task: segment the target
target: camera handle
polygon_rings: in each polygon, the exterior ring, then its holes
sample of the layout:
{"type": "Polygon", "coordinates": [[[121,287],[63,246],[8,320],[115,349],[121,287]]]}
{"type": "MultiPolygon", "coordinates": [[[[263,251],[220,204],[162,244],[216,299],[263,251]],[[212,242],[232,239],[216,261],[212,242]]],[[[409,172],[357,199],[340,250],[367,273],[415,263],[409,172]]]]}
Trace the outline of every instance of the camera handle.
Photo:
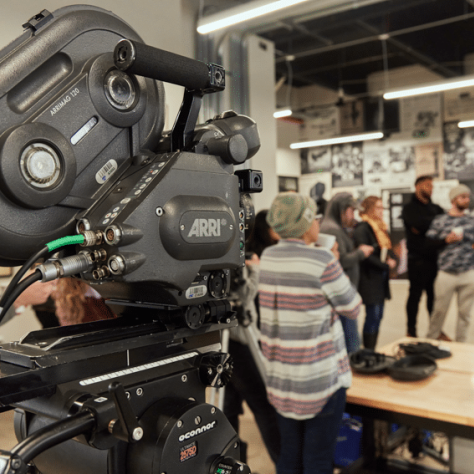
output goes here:
{"type": "Polygon", "coordinates": [[[198,117],[203,95],[209,93],[225,90],[225,71],[223,67],[215,64],[209,64],[146,45],[142,43],[128,39],[122,39],[116,46],[114,52],[114,60],[116,67],[122,71],[178,85],[185,87],[184,99],[171,133],[171,151],[185,150],[191,145],[194,134],[194,130],[198,117]]]}
{"type": "Polygon", "coordinates": [[[201,91],[203,94],[225,90],[225,71],[223,67],[215,64],[209,64],[166,51],[129,39],[122,39],[116,46],[114,52],[114,60],[116,67],[122,71],[182,86],[191,91],[201,91]]]}

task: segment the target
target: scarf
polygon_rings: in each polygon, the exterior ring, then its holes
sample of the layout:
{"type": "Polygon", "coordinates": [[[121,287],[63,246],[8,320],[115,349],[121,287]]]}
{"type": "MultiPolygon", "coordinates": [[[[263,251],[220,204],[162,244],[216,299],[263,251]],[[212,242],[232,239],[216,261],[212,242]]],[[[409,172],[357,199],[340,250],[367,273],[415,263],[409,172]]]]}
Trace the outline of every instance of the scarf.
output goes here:
{"type": "Polygon", "coordinates": [[[368,223],[371,227],[375,234],[378,243],[381,248],[391,249],[392,247],[391,241],[387,231],[387,225],[382,221],[377,220],[370,218],[367,214],[363,214],[360,216],[363,221],[368,223]]]}

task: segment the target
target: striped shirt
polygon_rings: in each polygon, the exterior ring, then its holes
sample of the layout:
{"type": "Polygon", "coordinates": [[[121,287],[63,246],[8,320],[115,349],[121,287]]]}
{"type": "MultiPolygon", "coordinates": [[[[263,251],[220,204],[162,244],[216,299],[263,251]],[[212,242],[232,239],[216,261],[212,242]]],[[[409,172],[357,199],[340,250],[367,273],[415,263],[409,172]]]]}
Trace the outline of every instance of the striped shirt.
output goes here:
{"type": "Polygon", "coordinates": [[[261,321],[261,337],[262,349],[266,362],[266,379],[268,396],[271,403],[281,415],[295,419],[308,419],[318,415],[332,394],[342,387],[350,387],[352,376],[345,346],[343,330],[338,313],[354,320],[358,316],[361,304],[361,298],[344,273],[341,266],[332,253],[326,249],[306,245],[302,240],[286,239],[266,249],[261,257],[259,290],[261,321]]]}

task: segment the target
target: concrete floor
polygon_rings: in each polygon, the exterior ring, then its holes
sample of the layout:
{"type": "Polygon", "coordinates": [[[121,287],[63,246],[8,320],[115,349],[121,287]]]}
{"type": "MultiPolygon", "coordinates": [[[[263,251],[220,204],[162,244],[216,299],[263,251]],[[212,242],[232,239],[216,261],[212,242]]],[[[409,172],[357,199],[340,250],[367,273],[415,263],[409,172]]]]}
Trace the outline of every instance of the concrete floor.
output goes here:
{"type": "MultiPolygon", "coordinates": [[[[390,343],[406,335],[406,321],[405,306],[408,289],[408,283],[404,281],[391,281],[392,298],[386,305],[378,342],[379,347],[390,343]]],[[[271,461],[265,449],[251,413],[247,408],[241,420],[241,436],[249,445],[249,462],[252,472],[260,474],[275,474],[275,467],[271,461]]],[[[0,336],[4,341],[15,340],[28,331],[38,327],[37,323],[30,313],[16,318],[0,328],[0,336]]],[[[0,449],[8,449],[16,444],[12,429],[12,412],[0,414],[0,449]]],[[[428,320],[425,299],[423,298],[420,305],[418,331],[420,336],[424,336],[427,330],[428,320]]],[[[456,304],[453,299],[446,322],[445,329],[446,334],[453,338],[456,319],[456,304]]],[[[474,325],[471,325],[468,337],[468,343],[474,343],[474,325]]],[[[359,324],[363,325],[364,313],[359,316],[359,324]]]]}

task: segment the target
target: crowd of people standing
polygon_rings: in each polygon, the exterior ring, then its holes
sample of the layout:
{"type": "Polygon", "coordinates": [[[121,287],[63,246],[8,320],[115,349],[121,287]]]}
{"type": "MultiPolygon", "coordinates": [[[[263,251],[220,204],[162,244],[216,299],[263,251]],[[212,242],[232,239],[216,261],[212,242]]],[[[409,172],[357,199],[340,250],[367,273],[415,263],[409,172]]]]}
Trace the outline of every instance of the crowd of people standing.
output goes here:
{"type": "MultiPolygon", "coordinates": [[[[375,350],[383,316],[385,300],[390,299],[389,273],[397,270],[398,262],[384,218],[384,208],[380,196],[370,196],[358,204],[350,193],[337,193],[326,205],[324,216],[318,215],[315,200],[292,191],[277,195],[266,215],[266,223],[280,237],[267,246],[249,266],[258,265],[258,301],[262,351],[265,361],[265,384],[269,403],[275,410],[281,441],[276,474],[332,473],[334,450],[345,404],[345,393],[351,382],[349,355],[362,348],[375,350]],[[334,236],[335,244],[330,249],[318,244],[320,233],[334,236]],[[357,320],[362,304],[366,309],[360,338],[357,320]],[[354,219],[358,210],[359,220],[354,219]]],[[[427,307],[430,318],[427,338],[450,340],[442,330],[452,296],[457,293],[458,317],[455,340],[465,342],[474,298],[474,218],[467,214],[471,193],[467,186],[461,184],[450,190],[451,209],[447,212],[431,201],[433,185],[431,176],[417,178],[411,201],[404,206],[402,217],[405,225],[408,256],[409,293],[406,305],[407,336],[417,337],[417,313],[423,290],[427,295],[427,307]]]]}

